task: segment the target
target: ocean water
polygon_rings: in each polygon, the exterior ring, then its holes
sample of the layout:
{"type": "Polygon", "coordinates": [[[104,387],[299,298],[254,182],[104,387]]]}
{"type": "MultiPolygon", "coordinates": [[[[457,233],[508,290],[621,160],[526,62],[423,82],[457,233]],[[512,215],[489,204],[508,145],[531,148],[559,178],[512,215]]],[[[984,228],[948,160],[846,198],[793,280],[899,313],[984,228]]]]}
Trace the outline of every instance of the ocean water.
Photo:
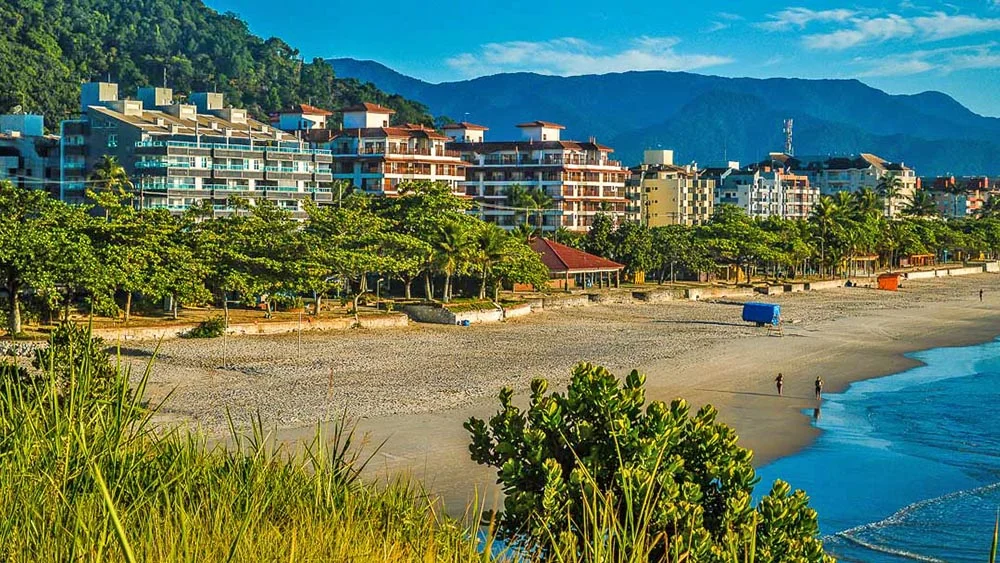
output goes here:
{"type": "Polygon", "coordinates": [[[934,349],[910,355],[927,364],[901,373],[853,384],[843,394],[826,394],[815,426],[823,430],[816,442],[796,455],[777,460],[759,470],[758,496],[766,493],[774,479],[780,478],[809,493],[812,506],[819,512],[821,532],[828,551],[845,562],[890,563],[913,561],[961,563],[986,563],[997,509],[1000,505],[1000,341],[971,347],[934,349]]]}

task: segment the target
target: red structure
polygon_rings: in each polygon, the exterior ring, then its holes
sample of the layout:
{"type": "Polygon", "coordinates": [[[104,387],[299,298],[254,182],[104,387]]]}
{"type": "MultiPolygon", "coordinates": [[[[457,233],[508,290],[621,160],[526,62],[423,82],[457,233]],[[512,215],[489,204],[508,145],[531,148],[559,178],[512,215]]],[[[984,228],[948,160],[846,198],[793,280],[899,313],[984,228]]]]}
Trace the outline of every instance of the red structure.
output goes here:
{"type": "MultiPolygon", "coordinates": [[[[543,263],[549,269],[552,288],[568,290],[575,287],[604,287],[619,286],[621,275],[624,265],[544,238],[536,238],[531,241],[531,246],[540,256],[543,263]]],[[[527,286],[515,285],[514,291],[530,290],[527,286]]]]}
{"type": "Polygon", "coordinates": [[[898,291],[901,274],[897,273],[885,273],[878,276],[877,280],[878,282],[878,288],[881,290],[898,291]]]}

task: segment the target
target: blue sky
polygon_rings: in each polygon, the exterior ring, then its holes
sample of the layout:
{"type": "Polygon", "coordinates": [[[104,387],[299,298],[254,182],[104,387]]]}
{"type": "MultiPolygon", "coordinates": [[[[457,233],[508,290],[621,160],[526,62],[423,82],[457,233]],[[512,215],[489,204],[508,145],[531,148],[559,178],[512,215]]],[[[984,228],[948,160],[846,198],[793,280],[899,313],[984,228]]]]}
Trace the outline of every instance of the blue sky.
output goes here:
{"type": "Polygon", "coordinates": [[[523,71],[567,75],[655,69],[688,71],[726,76],[825,78],[856,78],[891,93],[913,93],[929,90],[945,91],[977,113],[1000,117],[1000,0],[911,0],[859,3],[816,1],[785,4],[755,0],[733,2],[695,1],[576,0],[572,2],[532,0],[441,2],[290,0],[205,0],[211,8],[238,13],[258,35],[281,37],[307,57],[348,57],[376,60],[405,74],[433,82],[456,80],[500,72],[523,71]]]}

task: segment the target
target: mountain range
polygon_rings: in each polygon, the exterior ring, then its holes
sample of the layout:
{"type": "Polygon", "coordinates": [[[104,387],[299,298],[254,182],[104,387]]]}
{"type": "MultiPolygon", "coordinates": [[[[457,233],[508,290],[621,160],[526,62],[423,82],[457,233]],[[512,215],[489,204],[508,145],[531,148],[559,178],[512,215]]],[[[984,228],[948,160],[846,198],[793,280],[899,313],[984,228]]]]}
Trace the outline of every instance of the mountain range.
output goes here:
{"type": "Polygon", "coordinates": [[[377,62],[342,58],[329,60],[338,78],[353,78],[426,105],[433,114],[459,121],[469,121],[489,127],[487,141],[520,138],[514,124],[539,119],[565,124],[564,138],[583,140],[592,137],[615,148],[617,156],[627,164],[637,164],[646,148],[674,149],[677,163],[696,162],[704,166],[732,161],[753,162],[784,148],[783,120],[794,119],[793,142],[795,154],[810,155],[871,153],[915,168],[919,175],[1000,175],[1000,119],[978,115],[943,93],[931,91],[913,95],[892,95],[855,80],[832,80],[727,78],[680,72],[647,71],[565,77],[523,73],[500,74],[467,80],[434,84],[401,74],[377,62]]]}

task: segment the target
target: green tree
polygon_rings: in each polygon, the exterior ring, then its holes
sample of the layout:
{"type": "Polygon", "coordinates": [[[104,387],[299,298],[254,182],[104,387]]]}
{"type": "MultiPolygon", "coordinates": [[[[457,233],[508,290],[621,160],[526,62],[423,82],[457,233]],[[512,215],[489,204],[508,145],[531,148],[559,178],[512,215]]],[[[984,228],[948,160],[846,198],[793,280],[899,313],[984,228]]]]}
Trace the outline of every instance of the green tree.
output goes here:
{"type": "Polygon", "coordinates": [[[886,210],[885,214],[888,218],[894,216],[896,207],[896,201],[901,196],[903,188],[903,182],[899,176],[887,174],[880,179],[875,191],[881,196],[886,206],[886,210]]]}
{"type": "Polygon", "coordinates": [[[612,237],[614,228],[614,223],[612,218],[608,215],[604,213],[599,213],[594,216],[593,222],[586,236],[584,244],[584,250],[589,253],[605,257],[609,257],[613,255],[614,249],[614,242],[612,237]]]}
{"type": "Polygon", "coordinates": [[[442,301],[446,303],[450,302],[452,295],[452,280],[456,273],[460,272],[469,262],[473,249],[473,242],[470,238],[471,233],[466,223],[458,221],[450,221],[439,226],[438,232],[431,243],[435,256],[435,262],[438,269],[445,276],[442,292],[442,301]]]}
{"type": "Polygon", "coordinates": [[[8,331],[14,335],[22,333],[21,302],[23,292],[29,288],[40,294],[57,295],[59,286],[81,289],[90,289],[92,294],[98,291],[102,281],[100,269],[95,259],[91,242],[83,230],[88,218],[83,208],[70,206],[52,198],[45,192],[16,187],[7,182],[0,182],[0,283],[6,291],[8,304],[8,331]]]}
{"type": "Polygon", "coordinates": [[[930,217],[937,214],[936,202],[935,202],[932,194],[925,190],[917,190],[909,200],[905,204],[902,211],[904,215],[915,217],[930,217]]]}
{"type": "Polygon", "coordinates": [[[527,410],[514,406],[512,389],[500,392],[501,410],[487,422],[473,417],[464,425],[471,436],[470,452],[475,462],[497,468],[498,480],[505,492],[504,507],[497,521],[500,535],[543,555],[559,548],[614,537],[623,551],[648,550],[650,561],[832,561],[823,553],[815,511],[808,507],[804,492],[791,494],[786,484],[779,481],[755,508],[750,497],[757,480],[752,464],[752,452],[738,446],[736,432],[716,420],[716,410],[707,405],[693,415],[685,401],[645,403],[644,376],[633,370],[622,382],[604,368],[584,363],[575,367],[567,392],[546,394],[547,381],[533,380],[527,410]],[[614,534],[608,529],[616,523],[633,532],[632,536],[614,534]],[[607,499],[603,507],[595,506],[595,499],[607,499]]]}

